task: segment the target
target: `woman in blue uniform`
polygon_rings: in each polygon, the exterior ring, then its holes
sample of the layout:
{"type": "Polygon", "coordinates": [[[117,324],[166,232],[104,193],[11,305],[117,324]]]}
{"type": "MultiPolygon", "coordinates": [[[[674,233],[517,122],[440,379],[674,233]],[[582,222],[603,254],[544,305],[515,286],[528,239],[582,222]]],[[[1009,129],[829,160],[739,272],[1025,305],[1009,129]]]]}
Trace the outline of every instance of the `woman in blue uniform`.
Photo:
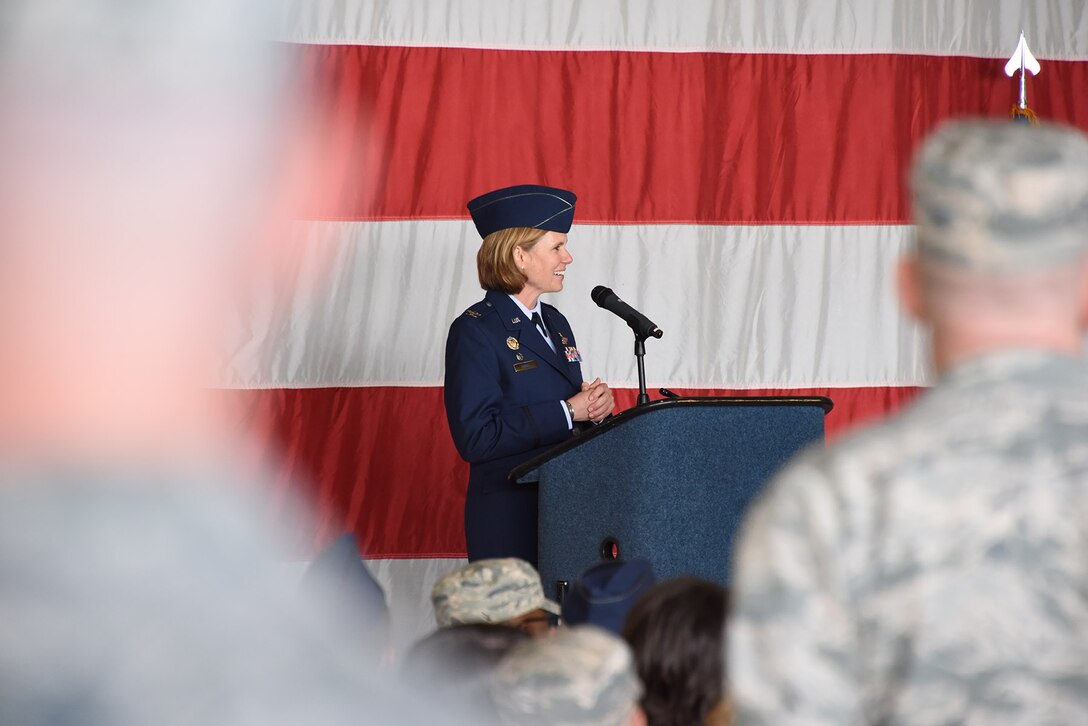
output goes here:
{"type": "Polygon", "coordinates": [[[600,380],[584,383],[576,341],[567,319],[555,308],[540,301],[543,294],[562,290],[565,272],[573,260],[566,247],[567,233],[572,223],[576,198],[570,191],[535,185],[522,185],[493,191],[467,203],[483,242],[477,256],[478,278],[487,295],[459,316],[451,326],[446,346],[445,405],[452,437],[461,456],[471,465],[465,508],[465,532],[469,560],[515,556],[537,564],[537,489],[535,484],[510,484],[506,478],[512,468],[574,435],[577,431],[612,414],[613,394],[600,380]]]}

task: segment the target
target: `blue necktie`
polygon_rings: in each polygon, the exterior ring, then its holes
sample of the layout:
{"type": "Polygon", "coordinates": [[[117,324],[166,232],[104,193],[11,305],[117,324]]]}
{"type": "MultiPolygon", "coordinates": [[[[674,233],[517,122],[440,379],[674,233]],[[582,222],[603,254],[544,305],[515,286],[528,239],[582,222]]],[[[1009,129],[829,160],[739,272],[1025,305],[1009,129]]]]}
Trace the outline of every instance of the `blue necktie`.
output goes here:
{"type": "Polygon", "coordinates": [[[555,352],[555,347],[551,340],[548,332],[539,313],[532,313],[532,321],[541,333],[551,349],[555,352]]]}
{"type": "Polygon", "coordinates": [[[550,337],[546,328],[539,313],[535,312],[532,315],[532,321],[537,327],[546,340],[550,341],[550,337]]]}

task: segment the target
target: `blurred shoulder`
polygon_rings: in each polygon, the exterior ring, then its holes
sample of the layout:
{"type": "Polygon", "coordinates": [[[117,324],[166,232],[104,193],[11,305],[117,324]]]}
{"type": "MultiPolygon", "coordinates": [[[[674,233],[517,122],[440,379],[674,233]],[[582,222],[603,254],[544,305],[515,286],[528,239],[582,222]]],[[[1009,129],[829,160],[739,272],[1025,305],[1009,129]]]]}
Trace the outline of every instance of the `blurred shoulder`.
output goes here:
{"type": "Polygon", "coordinates": [[[905,410],[883,422],[847,434],[831,444],[815,443],[795,456],[768,484],[753,507],[765,521],[789,522],[788,526],[812,535],[819,531],[830,541],[848,535],[870,534],[877,523],[868,521],[881,500],[888,496],[889,479],[895,479],[904,461],[925,445],[917,439],[929,437],[913,420],[909,405],[905,410]]]}

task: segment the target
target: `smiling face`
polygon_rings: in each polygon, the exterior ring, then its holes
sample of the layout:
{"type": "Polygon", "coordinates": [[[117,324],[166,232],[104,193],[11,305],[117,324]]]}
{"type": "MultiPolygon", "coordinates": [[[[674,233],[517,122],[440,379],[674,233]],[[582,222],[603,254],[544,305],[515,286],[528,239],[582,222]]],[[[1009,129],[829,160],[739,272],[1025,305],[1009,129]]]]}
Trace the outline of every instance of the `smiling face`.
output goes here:
{"type": "Polygon", "coordinates": [[[546,231],[532,247],[526,250],[519,248],[514,249],[515,261],[527,280],[521,293],[533,297],[546,292],[557,292],[563,289],[565,270],[574,260],[567,250],[567,234],[550,231],[546,231]]]}

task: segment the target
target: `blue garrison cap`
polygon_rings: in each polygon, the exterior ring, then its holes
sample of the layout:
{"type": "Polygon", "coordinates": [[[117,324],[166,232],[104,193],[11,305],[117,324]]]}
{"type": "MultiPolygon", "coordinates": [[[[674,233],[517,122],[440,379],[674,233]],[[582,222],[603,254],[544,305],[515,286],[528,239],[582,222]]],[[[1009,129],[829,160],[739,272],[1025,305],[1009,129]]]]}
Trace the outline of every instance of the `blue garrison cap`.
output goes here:
{"type": "Polygon", "coordinates": [[[620,635],[627,615],[632,606],[657,583],[650,564],[647,560],[636,559],[628,561],[606,561],[593,565],[583,572],[565,596],[562,606],[562,615],[566,625],[592,624],[620,635]]]}
{"type": "Polygon", "coordinates": [[[355,535],[345,534],[336,539],[312,561],[304,576],[301,587],[306,596],[321,598],[341,611],[351,613],[354,622],[345,626],[367,629],[379,626],[388,613],[383,589],[373,577],[360,557],[355,535]]]}
{"type": "Polygon", "coordinates": [[[517,185],[496,190],[470,200],[467,206],[480,236],[486,237],[494,232],[513,227],[527,227],[563,233],[568,232],[573,222],[576,195],[568,190],[538,185],[517,185]]]}

